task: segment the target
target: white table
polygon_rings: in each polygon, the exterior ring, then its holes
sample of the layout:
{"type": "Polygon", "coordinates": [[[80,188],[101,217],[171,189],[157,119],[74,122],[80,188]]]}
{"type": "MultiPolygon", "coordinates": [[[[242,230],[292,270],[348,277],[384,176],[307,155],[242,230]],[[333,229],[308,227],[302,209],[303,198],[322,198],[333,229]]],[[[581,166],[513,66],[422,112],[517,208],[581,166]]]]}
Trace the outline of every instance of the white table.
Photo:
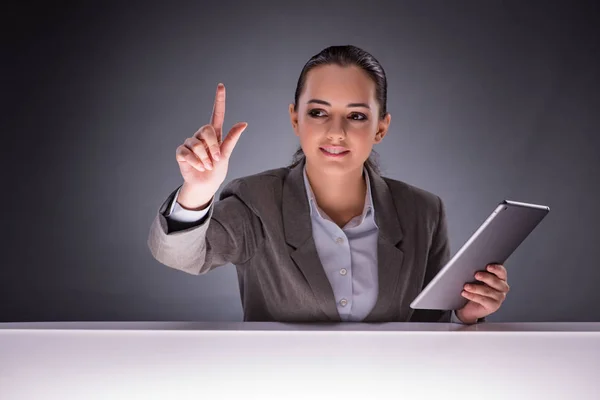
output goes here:
{"type": "Polygon", "coordinates": [[[600,399],[600,323],[485,323],[477,325],[402,323],[369,324],[349,323],[327,325],[236,322],[227,323],[171,322],[65,322],[61,323],[0,323],[0,400],[73,399],[329,399],[529,399],[600,399]]]}

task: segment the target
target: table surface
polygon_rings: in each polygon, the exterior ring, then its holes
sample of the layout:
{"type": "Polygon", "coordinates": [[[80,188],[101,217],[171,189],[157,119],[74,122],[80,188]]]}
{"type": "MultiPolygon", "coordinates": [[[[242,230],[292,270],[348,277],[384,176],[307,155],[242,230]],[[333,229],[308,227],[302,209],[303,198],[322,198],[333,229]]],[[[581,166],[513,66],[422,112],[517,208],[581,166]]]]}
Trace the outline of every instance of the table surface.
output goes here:
{"type": "Polygon", "coordinates": [[[256,322],[43,322],[39,323],[0,323],[0,399],[18,400],[119,399],[287,399],[367,400],[396,398],[460,400],[559,399],[600,400],[600,323],[485,323],[474,325],[443,323],[376,323],[293,324],[256,322]]]}
{"type": "Polygon", "coordinates": [[[109,322],[91,321],[89,322],[18,322],[0,323],[0,331],[13,330],[107,330],[178,331],[274,331],[364,331],[375,332],[379,331],[416,332],[574,332],[600,332],[600,322],[546,322],[524,323],[495,323],[489,322],[471,325],[466,325],[450,323],[403,323],[399,322],[377,323],[307,323],[303,324],[295,323],[265,322],[191,322],[187,321],[171,322],[109,322]]]}

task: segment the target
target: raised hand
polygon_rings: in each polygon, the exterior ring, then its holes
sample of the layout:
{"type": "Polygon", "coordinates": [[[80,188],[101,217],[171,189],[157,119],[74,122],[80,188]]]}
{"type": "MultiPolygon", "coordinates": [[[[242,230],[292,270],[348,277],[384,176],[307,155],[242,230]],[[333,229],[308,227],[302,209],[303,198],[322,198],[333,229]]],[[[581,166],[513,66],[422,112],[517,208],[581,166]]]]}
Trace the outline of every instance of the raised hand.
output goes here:
{"type": "Polygon", "coordinates": [[[193,136],[186,139],[183,144],[177,147],[176,157],[184,183],[177,201],[183,206],[190,209],[201,208],[209,202],[226,178],[229,160],[234,148],[248,123],[238,121],[223,140],[222,133],[225,111],[226,90],[224,84],[218,84],[210,123],[201,127],[193,136]]]}

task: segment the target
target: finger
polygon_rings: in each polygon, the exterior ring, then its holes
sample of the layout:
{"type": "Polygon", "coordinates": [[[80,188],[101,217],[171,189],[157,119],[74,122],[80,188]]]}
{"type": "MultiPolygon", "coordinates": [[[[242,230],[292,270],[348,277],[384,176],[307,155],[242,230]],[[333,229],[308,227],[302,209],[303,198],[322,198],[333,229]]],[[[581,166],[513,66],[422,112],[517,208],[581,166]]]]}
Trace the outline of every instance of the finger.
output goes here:
{"type": "Polygon", "coordinates": [[[191,165],[194,168],[201,172],[205,171],[203,164],[194,153],[190,149],[183,145],[180,145],[176,151],[176,159],[178,163],[191,165]]]}
{"type": "Polygon", "coordinates": [[[192,138],[188,138],[184,141],[184,145],[192,151],[200,160],[203,164],[204,168],[209,169],[207,170],[212,170],[213,166],[204,143],[200,140],[195,137],[190,137],[192,138]]]}
{"type": "Polygon", "coordinates": [[[461,295],[469,300],[479,304],[487,310],[493,311],[499,308],[499,302],[492,298],[478,294],[472,293],[466,291],[462,291],[461,295]]]}
{"type": "Polygon", "coordinates": [[[194,136],[196,138],[204,141],[211,157],[213,160],[218,161],[220,156],[220,142],[219,144],[213,125],[205,125],[196,132],[194,136]]]}
{"type": "Polygon", "coordinates": [[[504,292],[496,290],[497,289],[492,288],[485,284],[466,284],[463,289],[468,292],[481,295],[492,298],[499,301],[503,301],[506,296],[504,292]]]}
{"type": "Polygon", "coordinates": [[[474,275],[476,279],[501,292],[507,293],[510,288],[507,282],[501,279],[497,276],[491,273],[487,272],[478,272],[474,275]]]}
{"type": "Polygon", "coordinates": [[[241,122],[234,125],[229,132],[226,137],[223,141],[221,145],[221,154],[223,158],[229,158],[242,133],[246,128],[248,124],[244,122],[241,122]]]}
{"type": "Polygon", "coordinates": [[[490,264],[486,267],[488,271],[494,274],[499,278],[505,281],[507,280],[507,271],[503,265],[499,264],[490,264]]]}
{"type": "Polygon", "coordinates": [[[225,111],[225,104],[226,94],[225,87],[222,83],[218,83],[213,110],[210,123],[214,128],[219,143],[223,142],[222,141],[222,128],[224,119],[225,111]]]}

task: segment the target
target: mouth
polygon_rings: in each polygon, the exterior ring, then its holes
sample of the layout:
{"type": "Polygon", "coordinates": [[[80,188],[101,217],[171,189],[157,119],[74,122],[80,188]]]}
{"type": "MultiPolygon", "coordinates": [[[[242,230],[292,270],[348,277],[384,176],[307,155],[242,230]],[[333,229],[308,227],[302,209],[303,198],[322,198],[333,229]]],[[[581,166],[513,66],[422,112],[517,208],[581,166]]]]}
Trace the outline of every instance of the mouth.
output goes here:
{"type": "Polygon", "coordinates": [[[320,147],[320,150],[325,156],[335,158],[340,158],[346,156],[351,151],[344,149],[346,148],[338,147],[320,147]]]}

